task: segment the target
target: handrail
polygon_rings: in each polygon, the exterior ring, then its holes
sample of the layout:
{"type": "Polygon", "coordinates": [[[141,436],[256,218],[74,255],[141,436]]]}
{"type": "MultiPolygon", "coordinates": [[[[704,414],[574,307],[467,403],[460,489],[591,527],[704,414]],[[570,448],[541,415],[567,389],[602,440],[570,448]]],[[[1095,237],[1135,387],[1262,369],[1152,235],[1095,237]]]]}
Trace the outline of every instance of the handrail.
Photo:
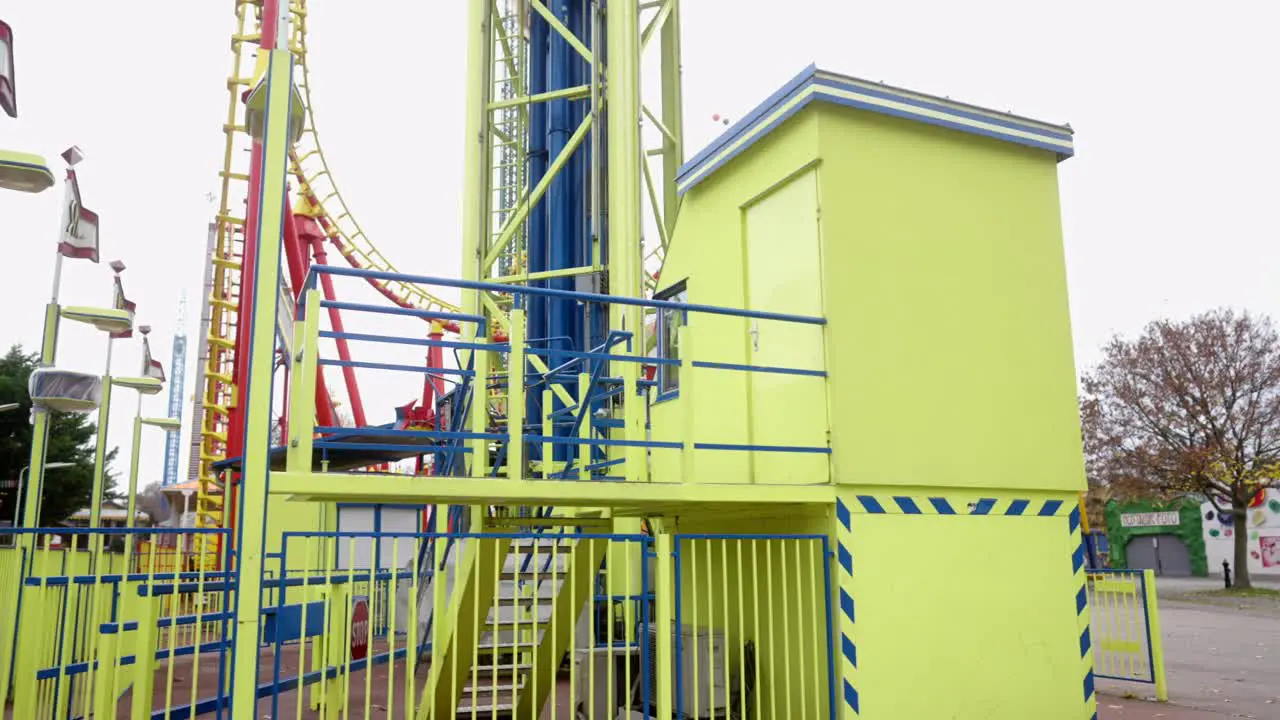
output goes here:
{"type": "MultiPolygon", "coordinates": [[[[637,365],[752,375],[758,373],[824,382],[829,374],[818,359],[805,359],[796,367],[745,363],[735,356],[722,363],[706,357],[655,357],[638,352],[641,329],[613,330],[595,347],[545,349],[526,338],[524,299],[533,296],[596,304],[615,303],[682,313],[741,318],[808,327],[819,333],[827,322],[823,317],[575,291],[317,265],[311,269],[304,286],[309,302],[298,304],[300,314],[323,306],[316,289],[323,274],[362,279],[396,277],[423,286],[437,285],[469,291],[504,293],[515,298],[509,334],[492,336],[482,330],[466,340],[408,337],[395,332],[367,333],[323,331],[308,317],[297,318],[304,342],[297,355],[303,367],[339,364],[398,372],[450,373],[461,378],[446,428],[342,428],[303,421],[293,431],[304,452],[292,461],[306,465],[312,451],[351,453],[353,460],[386,452],[436,457],[436,475],[482,477],[542,477],[549,480],[640,481],[650,478],[651,451],[674,451],[681,456],[678,473],[691,483],[693,452],[832,454],[829,438],[808,434],[787,441],[782,438],[695,437],[692,430],[659,438],[647,432],[648,405],[671,398],[650,392],[660,381],[634,372],[637,365]],[[319,355],[320,339],[342,339],[358,343],[397,344],[463,351],[457,368],[431,368],[354,359],[339,362],[319,355]],[[544,399],[540,418],[526,416],[525,399],[536,393],[555,393],[552,407],[544,399]]],[[[380,313],[383,308],[350,304],[347,311],[380,313]]],[[[308,397],[313,389],[295,383],[291,391],[308,397]]],[[[304,369],[297,377],[310,377],[313,371],[304,369]]],[[[689,391],[690,375],[681,383],[689,391]]]]}
{"type": "Polygon", "coordinates": [[[328,274],[358,278],[395,279],[425,285],[435,285],[467,290],[487,291],[516,295],[561,298],[593,303],[626,305],[660,309],[667,309],[752,319],[771,320],[802,324],[825,325],[827,320],[823,317],[776,313],[710,305],[678,302],[666,300],[646,299],[532,286],[519,286],[486,282],[327,266],[313,266],[304,282],[304,288],[313,289],[319,274],[328,274]]]}

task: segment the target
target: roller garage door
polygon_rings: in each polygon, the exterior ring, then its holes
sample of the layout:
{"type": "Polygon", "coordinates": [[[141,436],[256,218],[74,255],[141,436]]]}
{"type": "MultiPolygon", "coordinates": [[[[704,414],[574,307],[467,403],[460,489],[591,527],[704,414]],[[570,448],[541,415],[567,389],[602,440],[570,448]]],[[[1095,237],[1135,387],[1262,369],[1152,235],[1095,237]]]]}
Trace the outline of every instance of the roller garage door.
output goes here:
{"type": "Polygon", "coordinates": [[[1127,566],[1131,569],[1154,569],[1157,575],[1176,576],[1188,576],[1192,575],[1188,549],[1178,537],[1168,534],[1135,537],[1129,541],[1126,548],[1127,566]]]}

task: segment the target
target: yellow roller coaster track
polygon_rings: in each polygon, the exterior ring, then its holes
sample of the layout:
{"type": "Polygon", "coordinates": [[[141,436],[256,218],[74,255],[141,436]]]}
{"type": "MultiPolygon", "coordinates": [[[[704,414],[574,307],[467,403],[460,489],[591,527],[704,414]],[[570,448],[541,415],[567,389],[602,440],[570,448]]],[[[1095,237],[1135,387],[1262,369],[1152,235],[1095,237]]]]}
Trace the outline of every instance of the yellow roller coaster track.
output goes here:
{"type": "MultiPolygon", "coordinates": [[[[227,80],[228,110],[223,128],[225,140],[214,248],[211,260],[212,290],[208,299],[209,334],[205,339],[207,362],[204,370],[197,517],[198,527],[224,527],[224,492],[212,466],[226,457],[230,410],[236,401],[234,343],[239,314],[241,260],[243,256],[246,200],[248,195],[248,149],[251,143],[245,122],[242,95],[254,81],[257,50],[261,26],[261,0],[234,0],[236,23],[232,37],[233,67],[227,80]]],[[[314,120],[306,46],[308,20],[306,0],[290,1],[290,48],[296,60],[295,80],[307,110],[304,134],[291,152],[290,171],[295,179],[300,200],[298,210],[317,218],[335,247],[353,267],[395,272],[389,260],[374,246],[342,197],[323,152],[314,120]]],[[[410,283],[376,281],[375,287],[398,305],[432,311],[458,312],[455,306],[410,283]]]]}

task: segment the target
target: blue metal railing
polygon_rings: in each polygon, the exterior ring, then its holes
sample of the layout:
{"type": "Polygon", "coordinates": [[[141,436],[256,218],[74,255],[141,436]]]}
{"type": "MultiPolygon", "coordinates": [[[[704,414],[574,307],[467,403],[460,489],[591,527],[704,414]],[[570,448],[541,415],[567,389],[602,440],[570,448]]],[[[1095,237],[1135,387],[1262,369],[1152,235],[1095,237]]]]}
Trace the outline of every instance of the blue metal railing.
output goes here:
{"type": "MultiPolygon", "coordinates": [[[[653,381],[642,376],[634,382],[639,399],[628,396],[626,382],[609,371],[624,362],[647,367],[692,367],[703,371],[777,375],[824,380],[828,373],[821,367],[799,367],[648,356],[637,352],[635,331],[613,329],[602,343],[593,348],[547,347],[547,338],[526,339],[515,349],[510,339],[481,340],[490,337],[484,316],[464,313],[437,313],[419,309],[319,300],[319,306],[356,312],[452,321],[475,326],[475,340],[449,340],[356,332],[317,331],[319,338],[360,343],[438,348],[468,355],[457,367],[435,368],[392,362],[384,358],[339,360],[317,357],[318,365],[431,375],[458,380],[448,395],[452,410],[448,426],[426,429],[318,427],[314,446],[324,459],[342,451],[404,457],[433,456],[437,475],[468,475],[465,462],[476,447],[487,447],[490,457],[470,457],[471,466],[486,466],[489,475],[497,475],[516,439],[526,448],[519,457],[541,463],[543,478],[556,479],[616,480],[642,473],[610,449],[641,448],[647,451],[681,451],[830,454],[829,443],[801,445],[772,442],[767,438],[704,438],[654,439],[647,431],[653,381]],[[525,418],[523,411],[502,414],[501,403],[490,406],[490,396],[519,381],[530,404],[542,407],[536,393],[555,387],[558,399],[538,417],[525,418]],[[644,403],[639,411],[646,432],[639,436],[610,412],[633,402],[644,403]],[[464,420],[480,396],[489,414],[482,431],[465,429],[464,420]],[[496,353],[505,365],[476,378],[475,353],[496,353]],[[509,365],[519,356],[556,363],[542,371],[509,365]],[[562,401],[582,376],[587,382],[571,401],[562,401]],[[540,456],[554,446],[555,461],[540,456]],[[515,417],[524,418],[512,428],[515,417]]],[[[687,314],[700,314],[819,327],[826,324],[825,318],[664,300],[623,297],[535,286],[522,286],[363,269],[314,266],[302,288],[313,292],[320,274],[374,281],[393,281],[510,296],[518,309],[532,298],[554,298],[582,303],[631,306],[653,311],[674,310],[687,314]]],[[[306,303],[297,304],[298,319],[305,318],[306,303]]],[[[437,398],[437,418],[443,403],[437,398]]]]}

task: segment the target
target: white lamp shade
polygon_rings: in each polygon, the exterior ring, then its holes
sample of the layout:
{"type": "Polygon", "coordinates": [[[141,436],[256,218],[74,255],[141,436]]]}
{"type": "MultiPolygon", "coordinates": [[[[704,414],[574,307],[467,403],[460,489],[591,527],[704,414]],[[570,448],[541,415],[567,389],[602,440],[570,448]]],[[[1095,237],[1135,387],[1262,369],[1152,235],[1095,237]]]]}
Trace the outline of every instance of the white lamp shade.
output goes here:
{"type": "Polygon", "coordinates": [[[34,406],[38,408],[68,412],[88,412],[98,408],[101,398],[101,380],[100,376],[48,367],[41,367],[32,372],[29,382],[29,392],[34,406]]]}
{"type": "Polygon", "coordinates": [[[40,193],[54,185],[54,177],[43,157],[33,154],[0,149],[0,188],[15,190],[30,193],[40,193]]]}

